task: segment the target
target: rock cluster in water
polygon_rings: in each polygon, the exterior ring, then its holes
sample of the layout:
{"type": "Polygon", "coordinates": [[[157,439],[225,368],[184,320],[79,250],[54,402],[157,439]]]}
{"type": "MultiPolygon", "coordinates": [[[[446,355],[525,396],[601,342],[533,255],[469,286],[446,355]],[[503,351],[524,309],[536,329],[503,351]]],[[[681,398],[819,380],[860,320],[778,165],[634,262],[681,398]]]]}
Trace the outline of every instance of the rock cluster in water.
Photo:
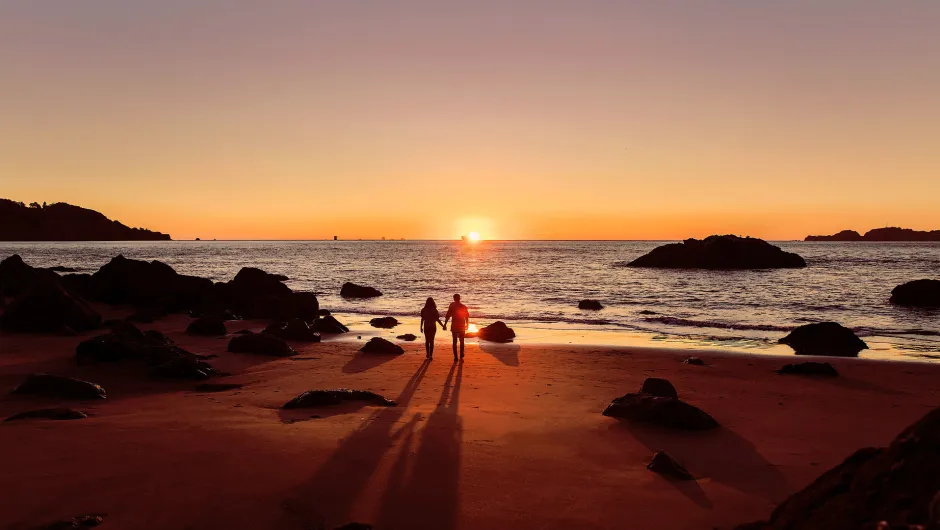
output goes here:
{"type": "Polygon", "coordinates": [[[890,302],[897,305],[905,306],[931,308],[940,307],[940,280],[930,279],[919,279],[896,286],[891,293],[890,302]]]}
{"type": "Polygon", "coordinates": [[[811,235],[806,237],[804,241],[826,241],[849,242],[865,241],[874,242],[892,242],[909,241],[913,242],[936,241],[940,241],[940,230],[926,231],[920,231],[895,227],[884,227],[870,230],[863,235],[853,230],[844,230],[832,235],[827,235],[817,236],[811,235]]]}
{"type": "Polygon", "coordinates": [[[627,264],[631,267],[698,269],[752,269],[795,268],[806,267],[806,261],[797,254],[785,251],[763,240],[749,237],[744,238],[732,235],[712,235],[703,240],[689,239],[679,243],[673,243],[661,246],[627,264]]]}

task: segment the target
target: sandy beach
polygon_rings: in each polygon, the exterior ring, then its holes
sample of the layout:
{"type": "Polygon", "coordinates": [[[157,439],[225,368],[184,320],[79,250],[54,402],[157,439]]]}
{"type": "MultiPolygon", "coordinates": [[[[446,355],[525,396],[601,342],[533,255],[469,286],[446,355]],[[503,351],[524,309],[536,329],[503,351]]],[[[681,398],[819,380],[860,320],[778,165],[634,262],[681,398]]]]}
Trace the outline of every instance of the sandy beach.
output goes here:
{"type": "MultiPolygon", "coordinates": [[[[74,376],[101,384],[109,393],[106,401],[68,403],[91,417],[73,421],[27,420],[0,424],[0,450],[5,457],[0,522],[4,528],[24,528],[85,513],[105,513],[108,529],[223,528],[332,528],[356,520],[379,529],[725,528],[767,516],[773,506],[860,447],[885,445],[903,428],[937,405],[939,365],[850,359],[828,359],[842,374],[834,380],[775,375],[774,370],[795,358],[703,352],[706,366],[685,365],[688,350],[469,343],[465,362],[453,364],[448,345],[440,341],[434,361],[425,363],[422,343],[404,343],[406,355],[370,356],[357,352],[361,340],[294,344],[299,355],[281,360],[226,352],[227,338],[191,337],[182,332],[190,319],[179,314],[141,328],[161,330],[185,348],[203,355],[219,355],[209,362],[227,375],[215,381],[245,384],[240,390],[200,394],[192,382],[151,380],[122,365],[77,367],[72,356],[81,337],[0,335],[0,386],[11,389],[29,373],[44,372],[74,376]],[[636,390],[647,376],[668,377],[683,399],[707,411],[723,425],[717,432],[684,433],[626,423],[600,415],[611,399],[636,390]],[[341,387],[372,390],[398,402],[398,407],[334,407],[287,412],[278,407],[304,390],[341,387]],[[644,467],[657,450],[666,450],[684,463],[698,480],[674,483],[644,467]]],[[[56,400],[6,395],[0,401],[0,416],[55,404],[56,400]]],[[[230,321],[228,331],[264,328],[263,321],[230,321]]]]}

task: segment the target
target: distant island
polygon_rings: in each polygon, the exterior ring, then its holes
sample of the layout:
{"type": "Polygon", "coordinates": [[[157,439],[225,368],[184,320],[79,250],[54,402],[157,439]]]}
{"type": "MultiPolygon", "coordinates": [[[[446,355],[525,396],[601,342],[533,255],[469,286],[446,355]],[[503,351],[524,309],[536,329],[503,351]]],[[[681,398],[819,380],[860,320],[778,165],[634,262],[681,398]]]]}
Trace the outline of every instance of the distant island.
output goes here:
{"type": "Polygon", "coordinates": [[[871,230],[862,235],[853,230],[844,230],[832,235],[825,235],[819,236],[811,235],[806,237],[804,241],[846,241],[851,242],[855,241],[864,242],[889,242],[893,241],[904,242],[911,242],[940,241],[940,230],[924,231],[920,231],[895,227],[886,227],[871,230]]]}
{"type": "Polygon", "coordinates": [[[27,204],[6,199],[0,199],[0,241],[96,241],[171,240],[170,235],[140,228],[131,228],[117,221],[111,220],[99,212],[65,203],[43,204],[35,203],[27,204]]]}

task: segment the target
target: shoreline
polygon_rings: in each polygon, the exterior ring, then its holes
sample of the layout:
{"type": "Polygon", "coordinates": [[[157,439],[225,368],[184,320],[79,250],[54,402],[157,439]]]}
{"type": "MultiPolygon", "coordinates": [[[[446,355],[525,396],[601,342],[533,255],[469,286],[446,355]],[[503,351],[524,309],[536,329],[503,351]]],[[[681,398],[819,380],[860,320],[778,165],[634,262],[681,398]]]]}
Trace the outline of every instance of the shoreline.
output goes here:
{"type": "MultiPolygon", "coordinates": [[[[3,335],[0,339],[0,386],[13,387],[28,373],[44,371],[93,380],[108,389],[106,401],[61,403],[90,413],[90,418],[73,421],[32,420],[0,424],[0,451],[16,458],[4,473],[10,487],[0,509],[0,526],[38,524],[83,513],[107,513],[108,528],[229,527],[307,529],[323,523],[328,530],[352,521],[374,524],[375,529],[469,530],[475,528],[539,530],[556,527],[599,529],[623,528],[722,529],[766,517],[776,504],[861,447],[883,445],[940,401],[935,385],[940,365],[827,357],[842,375],[832,379],[776,375],[773,371],[794,358],[700,351],[705,367],[682,364],[690,350],[605,346],[468,343],[466,361],[453,364],[445,332],[439,332],[435,360],[424,363],[422,342],[401,343],[407,353],[397,356],[359,354],[356,333],[319,343],[294,343],[296,357],[271,358],[225,352],[228,339],[185,335],[186,316],[172,315],[140,329],[158,329],[194,353],[218,355],[209,362],[228,375],[213,381],[245,384],[242,389],[213,393],[194,391],[195,382],[154,380],[135,373],[132,364],[75,366],[74,346],[86,337],[3,335]],[[669,378],[683,399],[713,415],[723,426],[715,432],[678,432],[621,422],[599,414],[612,398],[637,390],[646,377],[669,378]],[[278,406],[308,389],[343,387],[374,391],[399,402],[397,407],[342,406],[296,411],[279,411],[278,406]],[[672,482],[645,469],[653,452],[666,449],[693,472],[694,482],[672,482]]],[[[56,400],[7,395],[0,398],[0,416],[56,404],[56,400]]],[[[231,321],[227,331],[263,327],[266,321],[231,321]]]]}
{"type": "MultiPolygon", "coordinates": [[[[789,346],[761,340],[706,340],[702,338],[631,330],[606,328],[592,329],[561,323],[521,322],[506,320],[507,325],[518,330],[513,344],[551,347],[576,345],[590,347],[661,349],[687,352],[690,356],[698,352],[791,358],[809,360],[823,357],[797,356],[789,346]]],[[[404,333],[412,333],[419,337],[413,342],[423,344],[423,338],[419,331],[419,317],[390,313],[354,313],[338,311],[331,313],[350,328],[349,336],[332,337],[325,340],[356,340],[351,335],[378,336],[391,340],[404,333]],[[372,328],[368,321],[374,316],[390,316],[397,318],[401,324],[391,329],[372,328]]],[[[891,348],[890,343],[871,341],[869,337],[864,337],[870,349],[862,351],[855,359],[864,360],[895,361],[905,363],[940,363],[940,354],[933,356],[926,352],[920,356],[907,350],[891,348]]],[[[436,343],[450,344],[450,334],[439,329],[436,338],[436,343]]],[[[486,324],[492,323],[494,319],[478,319],[486,324]]],[[[468,338],[466,343],[477,343],[477,339],[468,338]]],[[[839,357],[824,357],[828,359],[839,357]]]]}

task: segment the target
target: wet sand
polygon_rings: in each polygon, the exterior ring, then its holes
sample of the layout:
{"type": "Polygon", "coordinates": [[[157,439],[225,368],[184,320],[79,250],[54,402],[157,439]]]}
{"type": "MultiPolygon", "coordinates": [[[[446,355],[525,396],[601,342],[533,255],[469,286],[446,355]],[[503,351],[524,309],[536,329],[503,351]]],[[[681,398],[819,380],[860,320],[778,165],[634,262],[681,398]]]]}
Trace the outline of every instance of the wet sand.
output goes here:
{"type": "MultiPolygon", "coordinates": [[[[0,335],[0,388],[12,388],[32,371],[72,375],[104,385],[108,400],[67,404],[90,414],[88,419],[68,421],[35,420],[1,423],[0,527],[20,528],[86,513],[107,513],[103,529],[232,528],[329,529],[351,521],[370,523],[377,529],[712,529],[766,517],[775,504],[860,447],[886,444],[902,429],[938,404],[939,365],[850,359],[828,359],[843,375],[834,380],[775,375],[774,369],[796,358],[702,352],[707,367],[681,364],[690,351],[617,347],[469,344],[465,362],[454,364],[442,331],[434,361],[425,363],[422,342],[404,343],[405,356],[367,356],[356,351],[363,341],[347,340],[295,345],[299,355],[284,360],[224,352],[228,338],[198,338],[181,333],[190,319],[176,315],[152,325],[195,353],[219,355],[209,363],[230,374],[215,381],[245,384],[243,389],[216,393],[193,392],[194,382],[150,380],[121,365],[78,367],[73,362],[74,347],[83,337],[0,335]],[[624,423],[600,414],[612,398],[635,390],[650,375],[672,380],[682,398],[712,414],[724,427],[712,432],[684,433],[624,423]],[[306,389],[338,387],[373,390],[399,402],[392,408],[346,406],[286,412],[277,407],[306,389]],[[656,450],[670,451],[698,478],[693,482],[672,482],[644,468],[656,450]]],[[[0,416],[65,402],[5,394],[0,400],[0,416]]],[[[228,322],[228,331],[263,328],[263,322],[228,322]]],[[[395,334],[417,331],[398,327],[395,334]]]]}

